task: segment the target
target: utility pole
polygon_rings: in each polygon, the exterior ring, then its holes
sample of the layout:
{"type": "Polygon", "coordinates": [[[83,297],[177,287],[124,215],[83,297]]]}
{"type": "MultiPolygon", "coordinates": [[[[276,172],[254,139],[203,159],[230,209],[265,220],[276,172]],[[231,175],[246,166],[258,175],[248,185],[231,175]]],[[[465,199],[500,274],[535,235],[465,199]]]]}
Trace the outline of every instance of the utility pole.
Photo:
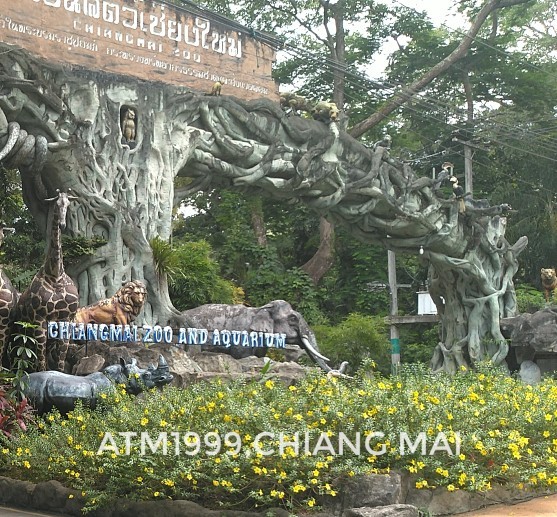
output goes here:
{"type": "MultiPolygon", "coordinates": [[[[388,250],[388,276],[391,302],[390,313],[390,317],[396,317],[398,314],[398,297],[396,271],[396,259],[395,254],[392,250],[388,250]]],[[[399,328],[391,321],[390,330],[391,354],[391,372],[394,376],[398,373],[400,362],[400,349],[399,328]]]]}
{"type": "Polygon", "coordinates": [[[472,170],[473,158],[473,152],[472,148],[469,144],[469,142],[463,142],[464,146],[464,160],[465,174],[464,181],[465,193],[473,193],[473,174],[472,170]]]}

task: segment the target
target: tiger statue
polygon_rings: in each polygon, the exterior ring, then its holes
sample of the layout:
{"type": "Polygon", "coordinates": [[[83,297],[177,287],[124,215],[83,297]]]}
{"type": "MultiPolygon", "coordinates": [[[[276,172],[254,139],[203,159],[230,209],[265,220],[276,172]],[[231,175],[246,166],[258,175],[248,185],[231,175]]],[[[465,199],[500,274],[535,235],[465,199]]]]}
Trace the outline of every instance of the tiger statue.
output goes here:
{"type": "Polygon", "coordinates": [[[544,290],[546,302],[549,302],[550,298],[550,293],[552,296],[557,287],[557,276],[556,272],[554,268],[541,268],[541,280],[542,286],[544,290]]]}

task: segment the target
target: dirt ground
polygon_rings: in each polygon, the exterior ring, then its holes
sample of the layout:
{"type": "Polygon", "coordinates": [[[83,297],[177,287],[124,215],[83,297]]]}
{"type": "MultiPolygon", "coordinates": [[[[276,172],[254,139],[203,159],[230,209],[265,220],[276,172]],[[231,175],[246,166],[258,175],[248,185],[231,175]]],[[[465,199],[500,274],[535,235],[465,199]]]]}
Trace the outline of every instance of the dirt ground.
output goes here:
{"type": "Polygon", "coordinates": [[[543,497],[535,498],[529,501],[518,503],[514,505],[495,505],[476,511],[459,514],[459,517],[537,517],[557,517],[557,495],[553,495],[543,497]]]}

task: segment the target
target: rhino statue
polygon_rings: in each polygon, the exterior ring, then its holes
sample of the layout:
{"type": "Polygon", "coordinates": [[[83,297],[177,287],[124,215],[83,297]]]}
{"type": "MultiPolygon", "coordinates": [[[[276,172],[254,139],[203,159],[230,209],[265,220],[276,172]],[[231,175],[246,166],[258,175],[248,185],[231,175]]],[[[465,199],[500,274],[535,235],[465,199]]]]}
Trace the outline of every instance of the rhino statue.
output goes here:
{"type": "Polygon", "coordinates": [[[115,386],[123,384],[127,392],[135,395],[146,389],[165,385],[170,383],[173,378],[166,361],[160,354],[158,366],[151,365],[146,369],[139,368],[135,357],[129,364],[120,358],[120,364],[107,366],[100,372],[96,372],[86,376],[76,376],[56,371],[43,371],[29,374],[27,384],[24,393],[30,403],[37,411],[40,416],[56,408],[64,415],[73,409],[78,400],[87,406],[95,409],[100,393],[113,391],[115,386]]]}

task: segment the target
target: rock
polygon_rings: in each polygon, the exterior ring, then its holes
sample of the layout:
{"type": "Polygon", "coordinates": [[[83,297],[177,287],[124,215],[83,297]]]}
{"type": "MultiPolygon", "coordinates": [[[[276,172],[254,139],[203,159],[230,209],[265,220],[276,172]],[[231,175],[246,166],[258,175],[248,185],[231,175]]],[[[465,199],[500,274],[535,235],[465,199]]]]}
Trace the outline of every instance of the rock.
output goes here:
{"type": "Polygon", "coordinates": [[[527,384],[532,385],[538,384],[541,380],[541,371],[537,364],[530,360],[526,360],[521,363],[519,371],[519,376],[523,382],[527,384]]]}
{"type": "Polygon", "coordinates": [[[27,481],[13,480],[9,478],[0,477],[0,503],[21,507],[25,507],[29,506],[32,499],[35,486],[33,483],[27,481]]]}
{"type": "Polygon", "coordinates": [[[391,505],[372,508],[368,507],[347,509],[343,512],[342,517],[420,517],[420,512],[415,506],[404,504],[397,504],[395,505],[391,505]]]}
{"type": "Polygon", "coordinates": [[[183,387],[191,384],[197,381],[199,374],[203,371],[199,365],[183,350],[175,347],[168,347],[168,354],[164,354],[174,378],[172,385],[183,387]]]}
{"type": "MultiPolygon", "coordinates": [[[[203,381],[210,381],[217,378],[228,381],[242,379],[257,379],[261,377],[261,370],[269,359],[252,356],[237,360],[228,354],[202,351],[199,346],[191,346],[184,349],[178,346],[163,344],[155,344],[147,347],[139,343],[120,344],[113,346],[104,342],[96,341],[81,345],[71,345],[71,349],[68,355],[68,361],[74,374],[84,375],[97,371],[109,365],[119,363],[121,357],[128,363],[134,357],[141,368],[145,368],[152,364],[157,364],[160,353],[164,356],[174,377],[172,385],[182,387],[203,381]]],[[[304,377],[308,372],[307,368],[293,362],[282,362],[272,361],[271,366],[266,375],[271,378],[289,385],[293,384],[304,377]]]]}
{"type": "Polygon", "coordinates": [[[100,371],[104,367],[105,363],[105,358],[98,354],[94,354],[83,358],[74,366],[73,371],[73,375],[83,376],[91,374],[100,371]]]}
{"type": "Polygon", "coordinates": [[[551,308],[547,308],[532,314],[523,314],[517,317],[505,319],[502,323],[505,333],[510,336],[512,346],[527,346],[531,347],[537,352],[557,352],[557,309],[551,308]]]}
{"type": "Polygon", "coordinates": [[[239,374],[243,372],[242,367],[238,360],[236,360],[229,355],[217,353],[206,352],[202,352],[195,356],[195,362],[198,364],[202,371],[207,372],[230,374],[239,374]]]}
{"type": "Polygon", "coordinates": [[[43,510],[54,510],[61,509],[65,507],[71,492],[68,488],[64,487],[61,483],[55,480],[37,483],[33,492],[33,498],[32,507],[43,510]]]}
{"type": "MultiPolygon", "coordinates": [[[[270,366],[266,373],[267,376],[276,380],[283,382],[287,385],[292,385],[307,375],[308,369],[294,362],[279,362],[271,360],[270,362],[270,366]]],[[[253,356],[240,359],[239,362],[244,373],[258,374],[269,361],[269,358],[260,358],[253,356]]]]}
{"type": "Polygon", "coordinates": [[[378,474],[373,474],[357,477],[347,481],[342,490],[343,495],[342,500],[342,508],[346,509],[366,507],[373,507],[393,505],[402,503],[402,495],[401,476],[397,473],[392,472],[384,475],[378,474]]]}
{"type": "Polygon", "coordinates": [[[433,496],[428,508],[430,516],[436,516],[453,515],[468,512],[486,505],[485,504],[485,495],[468,492],[464,490],[459,490],[452,492],[443,489],[433,491],[433,496]]]}

